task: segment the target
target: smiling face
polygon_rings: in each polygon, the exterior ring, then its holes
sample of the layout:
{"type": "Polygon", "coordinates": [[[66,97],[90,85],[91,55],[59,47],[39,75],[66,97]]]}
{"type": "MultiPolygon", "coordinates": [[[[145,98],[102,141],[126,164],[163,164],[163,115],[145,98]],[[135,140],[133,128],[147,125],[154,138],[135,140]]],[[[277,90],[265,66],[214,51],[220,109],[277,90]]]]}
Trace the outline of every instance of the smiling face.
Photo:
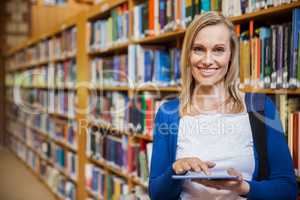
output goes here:
{"type": "Polygon", "coordinates": [[[190,56],[190,60],[192,68],[192,75],[196,82],[196,84],[207,85],[205,86],[214,85],[223,82],[228,69],[231,54],[230,43],[230,33],[228,28],[223,24],[218,24],[216,25],[210,25],[205,27],[198,32],[193,43],[190,56]]]}

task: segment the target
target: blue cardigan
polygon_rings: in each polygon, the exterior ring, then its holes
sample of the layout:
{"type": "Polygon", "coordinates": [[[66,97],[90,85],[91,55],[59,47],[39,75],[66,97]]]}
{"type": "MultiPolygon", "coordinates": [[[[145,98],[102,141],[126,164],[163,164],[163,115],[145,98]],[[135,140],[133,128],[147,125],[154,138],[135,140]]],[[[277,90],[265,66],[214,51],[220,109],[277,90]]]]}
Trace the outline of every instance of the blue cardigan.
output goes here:
{"type": "MultiPolygon", "coordinates": [[[[295,200],[297,196],[297,184],[292,159],[286,141],[284,137],[280,119],[276,108],[271,99],[263,94],[246,93],[245,98],[247,112],[258,111],[265,108],[265,113],[267,141],[268,172],[269,176],[268,180],[258,181],[255,180],[258,173],[258,156],[254,145],[255,169],[253,175],[252,180],[248,182],[250,186],[250,192],[246,195],[248,199],[257,200],[295,200]],[[256,100],[259,96],[265,96],[263,103],[256,100]]],[[[176,156],[177,139],[180,116],[179,115],[179,100],[175,99],[166,102],[160,106],[155,118],[153,149],[151,163],[149,186],[149,192],[152,200],[178,200],[182,189],[182,181],[172,179],[171,176],[175,174],[172,168],[172,164],[174,163],[176,156]]]]}

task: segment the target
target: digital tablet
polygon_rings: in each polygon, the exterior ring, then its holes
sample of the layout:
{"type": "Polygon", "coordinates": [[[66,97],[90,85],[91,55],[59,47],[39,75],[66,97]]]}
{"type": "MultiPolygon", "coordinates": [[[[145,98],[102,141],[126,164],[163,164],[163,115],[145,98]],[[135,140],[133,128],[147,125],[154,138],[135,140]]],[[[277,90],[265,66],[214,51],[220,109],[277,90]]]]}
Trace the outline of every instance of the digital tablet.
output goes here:
{"type": "Polygon", "coordinates": [[[206,180],[237,180],[240,178],[237,176],[232,176],[227,174],[227,172],[212,173],[211,175],[206,175],[203,173],[202,173],[189,172],[184,175],[173,175],[172,178],[175,179],[189,179],[206,180]]]}

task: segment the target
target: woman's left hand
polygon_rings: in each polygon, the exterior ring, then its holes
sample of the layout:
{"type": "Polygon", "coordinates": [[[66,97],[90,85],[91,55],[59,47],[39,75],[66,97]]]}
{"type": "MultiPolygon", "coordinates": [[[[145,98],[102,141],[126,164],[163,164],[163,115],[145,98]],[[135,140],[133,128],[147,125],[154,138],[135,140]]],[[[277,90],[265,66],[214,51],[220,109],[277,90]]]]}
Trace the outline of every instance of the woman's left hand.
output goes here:
{"type": "Polygon", "coordinates": [[[232,168],[231,168],[227,170],[228,174],[234,176],[238,176],[238,179],[236,180],[214,180],[216,181],[210,180],[193,180],[193,181],[209,187],[212,187],[218,189],[222,189],[234,191],[240,195],[245,195],[250,191],[250,187],[248,183],[247,182],[243,180],[242,174],[232,168]]]}

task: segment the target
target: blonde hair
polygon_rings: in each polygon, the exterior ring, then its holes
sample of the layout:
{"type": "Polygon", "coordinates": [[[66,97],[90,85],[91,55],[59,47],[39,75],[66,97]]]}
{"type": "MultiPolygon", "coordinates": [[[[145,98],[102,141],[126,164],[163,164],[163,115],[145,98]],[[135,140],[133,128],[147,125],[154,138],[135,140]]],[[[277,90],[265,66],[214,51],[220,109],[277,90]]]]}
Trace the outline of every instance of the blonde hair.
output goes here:
{"type": "Polygon", "coordinates": [[[230,98],[233,102],[233,107],[237,112],[241,112],[244,108],[242,98],[239,93],[237,85],[237,82],[239,74],[239,46],[237,37],[235,33],[233,24],[226,18],[222,15],[216,12],[207,12],[200,15],[195,18],[188,27],[185,34],[182,50],[181,61],[181,67],[182,89],[179,98],[180,103],[179,112],[181,116],[185,115],[189,106],[191,105],[191,101],[194,89],[195,89],[195,81],[192,75],[192,67],[190,61],[190,55],[193,43],[198,32],[205,27],[211,25],[223,24],[229,29],[230,35],[230,43],[231,55],[228,70],[225,76],[225,86],[229,92],[230,98]]]}

